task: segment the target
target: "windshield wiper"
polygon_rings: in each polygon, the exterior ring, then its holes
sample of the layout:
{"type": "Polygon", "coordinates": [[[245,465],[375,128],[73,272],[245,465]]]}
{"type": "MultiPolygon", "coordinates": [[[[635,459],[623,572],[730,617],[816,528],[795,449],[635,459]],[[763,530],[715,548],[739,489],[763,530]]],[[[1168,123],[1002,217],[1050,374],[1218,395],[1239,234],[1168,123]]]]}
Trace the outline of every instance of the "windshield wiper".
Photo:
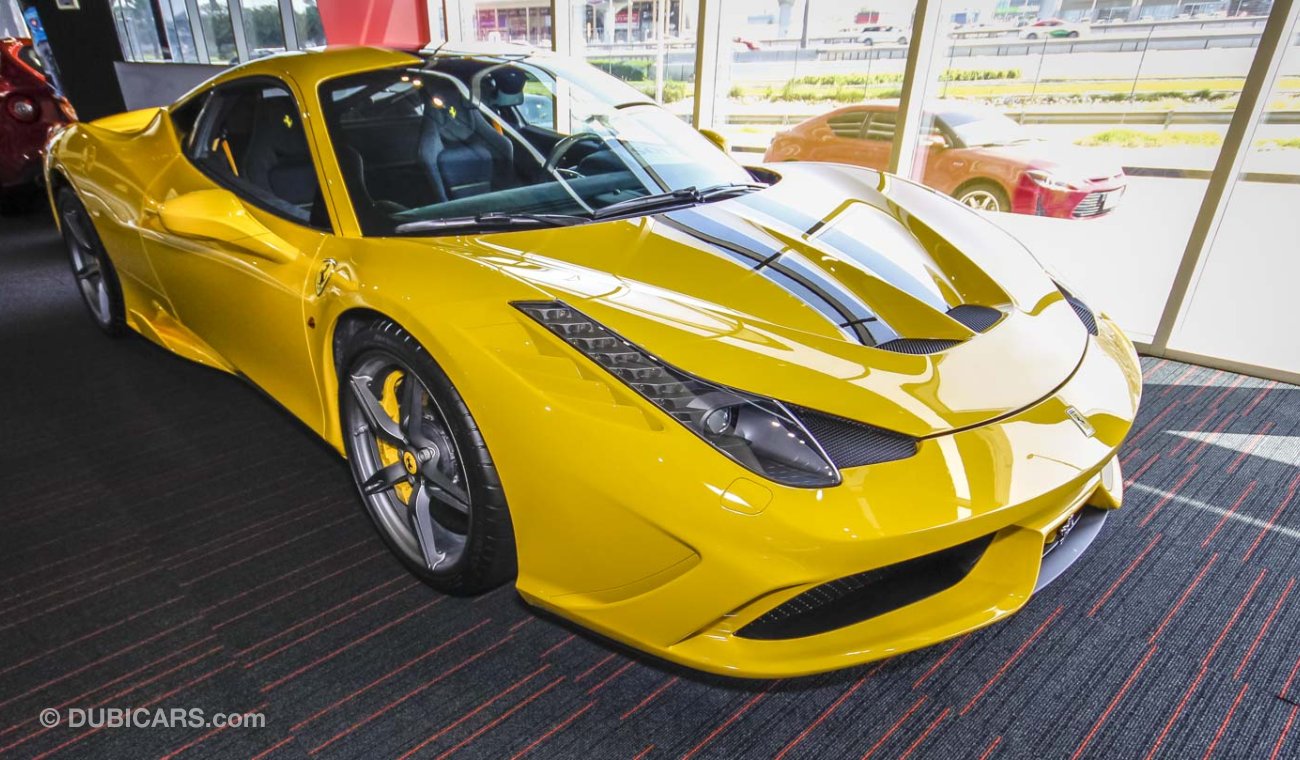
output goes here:
{"type": "Polygon", "coordinates": [[[475,215],[416,221],[398,225],[394,231],[399,234],[405,234],[470,228],[481,229],[500,229],[505,228],[547,226],[554,227],[567,226],[591,221],[591,217],[568,214],[528,213],[485,212],[475,215]]]}
{"type": "Polygon", "coordinates": [[[766,189],[769,185],[758,183],[725,183],[704,188],[698,191],[700,196],[706,202],[711,200],[758,191],[766,189]]]}
{"type": "Polygon", "coordinates": [[[646,211],[661,210],[699,204],[729,196],[765,189],[767,185],[752,183],[727,183],[707,187],[702,189],[692,186],[676,190],[633,198],[605,206],[593,212],[593,219],[603,219],[646,211]]]}

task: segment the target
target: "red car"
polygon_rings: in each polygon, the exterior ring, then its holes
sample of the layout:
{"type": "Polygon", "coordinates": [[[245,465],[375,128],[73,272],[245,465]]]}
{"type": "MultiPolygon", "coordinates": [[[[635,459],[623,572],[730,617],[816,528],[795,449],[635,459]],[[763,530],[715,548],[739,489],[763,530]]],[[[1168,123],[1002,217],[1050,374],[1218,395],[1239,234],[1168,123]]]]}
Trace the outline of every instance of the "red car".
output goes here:
{"type": "Polygon", "coordinates": [[[28,39],[2,38],[0,42],[0,202],[12,203],[35,196],[32,190],[41,175],[41,157],[51,129],[76,119],[75,113],[69,103],[57,94],[44,75],[42,63],[28,39]]]}
{"type": "MultiPolygon", "coordinates": [[[[1120,167],[1098,160],[1084,149],[1055,145],[1030,137],[1018,123],[991,109],[954,102],[946,102],[925,117],[932,127],[915,164],[923,168],[920,182],[975,208],[1062,218],[1083,218],[1100,216],[1113,210],[1125,192],[1126,178],[1120,167]]],[[[768,161],[826,161],[853,164],[883,171],[888,163],[897,115],[895,103],[853,105],[811,118],[776,136],[764,157],[768,161]]]]}

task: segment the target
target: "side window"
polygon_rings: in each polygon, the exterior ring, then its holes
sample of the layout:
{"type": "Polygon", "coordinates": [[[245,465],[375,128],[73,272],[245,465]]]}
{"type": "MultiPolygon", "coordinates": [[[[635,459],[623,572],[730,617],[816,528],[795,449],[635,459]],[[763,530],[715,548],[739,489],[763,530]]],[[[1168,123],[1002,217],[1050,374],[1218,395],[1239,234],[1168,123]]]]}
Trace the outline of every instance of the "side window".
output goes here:
{"type": "Polygon", "coordinates": [[[191,140],[196,122],[210,93],[205,92],[193,98],[184,104],[172,110],[170,115],[179,140],[184,149],[188,154],[191,150],[191,140]]]}
{"type": "Polygon", "coordinates": [[[251,203],[298,223],[327,231],[331,229],[299,110],[290,92],[282,85],[260,81],[255,83],[235,83],[216,88],[204,104],[197,128],[187,147],[187,155],[199,169],[251,203]]]}
{"type": "Polygon", "coordinates": [[[896,113],[891,111],[879,111],[873,113],[866,131],[866,138],[870,140],[883,141],[892,141],[895,133],[896,113]]]}
{"type": "Polygon", "coordinates": [[[831,116],[827,121],[827,125],[837,137],[855,139],[860,138],[863,124],[868,114],[863,111],[851,111],[831,116]]]}

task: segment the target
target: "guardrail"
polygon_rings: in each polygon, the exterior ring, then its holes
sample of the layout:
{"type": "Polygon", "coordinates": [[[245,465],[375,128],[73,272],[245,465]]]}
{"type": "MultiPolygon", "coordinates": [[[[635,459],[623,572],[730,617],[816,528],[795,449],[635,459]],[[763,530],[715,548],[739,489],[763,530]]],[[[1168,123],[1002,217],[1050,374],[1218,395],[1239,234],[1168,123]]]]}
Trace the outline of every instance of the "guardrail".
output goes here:
{"type": "MultiPolygon", "coordinates": [[[[1167,110],[1163,111],[1097,111],[1075,112],[1039,111],[1029,112],[1005,112],[1006,116],[1022,124],[1037,125],[1160,125],[1164,126],[1183,125],[1228,125],[1234,112],[1230,110],[1167,110]]],[[[724,124],[758,126],[793,126],[827,109],[779,114],[730,114],[725,119],[724,124]]],[[[1268,124],[1300,125],[1300,111],[1275,111],[1264,114],[1263,121],[1268,124]]]]}
{"type": "MultiPolygon", "coordinates": [[[[1036,40],[1006,39],[954,41],[946,57],[1009,56],[1037,54],[1066,54],[1078,52],[1140,52],[1146,50],[1205,50],[1215,48],[1256,47],[1263,29],[1247,29],[1238,31],[1231,30],[1152,35],[1145,34],[1084,36],[1070,39],[1040,39],[1036,40]]],[[[816,50],[818,61],[846,61],[906,57],[906,46],[845,46],[816,50]]],[[[746,53],[737,54],[736,61],[744,61],[746,53]]]]}

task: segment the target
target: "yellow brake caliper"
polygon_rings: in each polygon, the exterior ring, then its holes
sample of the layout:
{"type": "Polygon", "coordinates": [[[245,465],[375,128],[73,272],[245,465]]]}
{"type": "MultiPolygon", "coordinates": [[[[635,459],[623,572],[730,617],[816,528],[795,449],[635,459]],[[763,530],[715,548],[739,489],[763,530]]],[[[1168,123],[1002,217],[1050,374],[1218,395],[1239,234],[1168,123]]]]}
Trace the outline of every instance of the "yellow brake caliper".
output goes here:
{"type": "MultiPolygon", "coordinates": [[[[397,388],[404,375],[403,371],[398,370],[391,373],[385,378],[379,401],[382,408],[388,415],[400,424],[400,415],[397,388]]],[[[379,456],[381,467],[386,467],[400,461],[403,452],[396,447],[382,439],[377,438],[379,456]]],[[[405,503],[409,503],[412,490],[411,485],[405,481],[394,486],[394,490],[399,500],[405,503]]]]}

